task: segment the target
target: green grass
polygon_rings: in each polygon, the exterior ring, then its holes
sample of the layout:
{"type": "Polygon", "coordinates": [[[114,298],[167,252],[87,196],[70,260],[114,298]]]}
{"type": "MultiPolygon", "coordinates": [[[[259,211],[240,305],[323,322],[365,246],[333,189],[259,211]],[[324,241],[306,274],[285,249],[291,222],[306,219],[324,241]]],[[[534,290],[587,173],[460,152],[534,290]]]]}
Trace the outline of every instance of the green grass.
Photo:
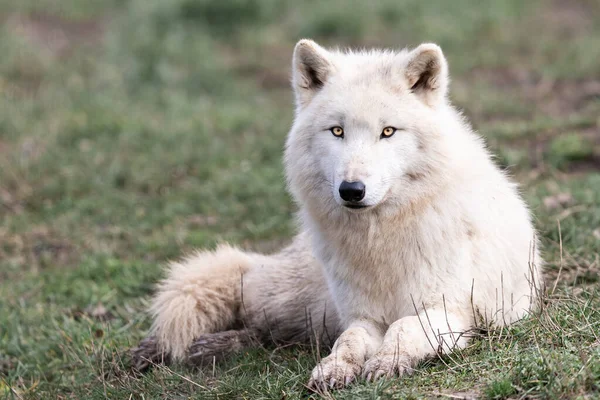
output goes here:
{"type": "Polygon", "coordinates": [[[316,359],[310,347],[251,350],[210,369],[192,370],[177,365],[140,375],[131,371],[128,351],[144,336],[151,324],[144,310],[165,262],[197,247],[211,247],[224,240],[246,247],[270,248],[294,235],[293,205],[285,189],[281,158],[284,139],[292,119],[292,95],[287,83],[293,43],[306,36],[334,46],[413,46],[428,40],[441,44],[449,60],[453,77],[452,98],[485,137],[501,163],[520,181],[541,233],[550,284],[544,311],[506,330],[490,332],[473,340],[471,347],[452,356],[423,363],[412,376],[368,385],[360,383],[335,394],[335,398],[410,398],[464,396],[488,398],[600,398],[600,294],[597,289],[600,263],[600,4],[592,0],[565,2],[546,0],[522,1],[453,1],[305,2],[265,0],[181,0],[67,1],[0,0],[0,313],[0,398],[206,398],[291,399],[309,396],[303,386],[316,359]]]}

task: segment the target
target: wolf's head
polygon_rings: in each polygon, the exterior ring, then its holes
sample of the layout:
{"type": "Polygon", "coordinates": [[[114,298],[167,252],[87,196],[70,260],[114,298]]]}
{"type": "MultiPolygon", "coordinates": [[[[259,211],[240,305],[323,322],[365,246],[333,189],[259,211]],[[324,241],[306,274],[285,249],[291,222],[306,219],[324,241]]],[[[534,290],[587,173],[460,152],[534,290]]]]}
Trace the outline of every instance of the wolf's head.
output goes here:
{"type": "Polygon", "coordinates": [[[451,141],[445,139],[446,133],[462,123],[460,118],[447,103],[446,96],[449,81],[447,63],[441,50],[436,44],[423,44],[411,51],[338,52],[326,50],[311,40],[301,40],[295,47],[293,59],[293,86],[297,103],[295,120],[286,144],[286,169],[290,190],[301,204],[314,204],[326,212],[362,213],[392,205],[395,209],[429,193],[442,183],[451,141]]]}

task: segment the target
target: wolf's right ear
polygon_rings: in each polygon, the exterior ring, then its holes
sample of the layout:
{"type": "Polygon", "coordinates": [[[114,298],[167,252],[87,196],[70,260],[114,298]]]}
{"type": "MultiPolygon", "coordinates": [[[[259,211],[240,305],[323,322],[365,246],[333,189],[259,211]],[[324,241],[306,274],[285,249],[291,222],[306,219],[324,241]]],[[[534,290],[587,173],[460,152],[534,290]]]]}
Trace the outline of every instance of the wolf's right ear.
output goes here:
{"type": "Polygon", "coordinates": [[[312,40],[302,39],[295,46],[293,57],[293,69],[292,82],[296,97],[296,101],[299,108],[307,105],[315,94],[323,87],[333,69],[333,65],[331,61],[331,54],[312,40]]]}

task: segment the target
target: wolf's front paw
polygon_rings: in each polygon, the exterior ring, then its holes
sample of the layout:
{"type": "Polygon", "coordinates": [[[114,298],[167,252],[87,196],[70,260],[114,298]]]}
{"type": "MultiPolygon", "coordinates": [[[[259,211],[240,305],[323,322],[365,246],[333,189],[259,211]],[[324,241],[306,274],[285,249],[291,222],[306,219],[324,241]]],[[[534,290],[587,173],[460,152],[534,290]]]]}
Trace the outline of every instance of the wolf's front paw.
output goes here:
{"type": "Polygon", "coordinates": [[[308,385],[311,390],[318,391],[325,391],[329,389],[342,388],[348,385],[355,380],[357,376],[359,376],[361,370],[361,366],[353,362],[344,361],[333,355],[330,356],[323,359],[313,370],[308,385]]]}
{"type": "Polygon", "coordinates": [[[389,378],[395,376],[400,376],[412,373],[410,358],[404,354],[397,352],[380,351],[367,361],[365,364],[362,375],[367,381],[374,381],[382,377],[389,378]]]}

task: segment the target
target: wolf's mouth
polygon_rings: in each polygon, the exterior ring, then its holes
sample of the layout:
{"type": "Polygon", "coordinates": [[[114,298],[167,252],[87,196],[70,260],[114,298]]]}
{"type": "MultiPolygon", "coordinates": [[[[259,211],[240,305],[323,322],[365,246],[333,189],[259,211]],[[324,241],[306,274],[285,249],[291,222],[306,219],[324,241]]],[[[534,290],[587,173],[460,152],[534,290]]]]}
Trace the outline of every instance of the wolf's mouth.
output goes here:
{"type": "Polygon", "coordinates": [[[344,207],[352,209],[361,209],[369,207],[368,205],[354,204],[344,204],[344,207]]]}

